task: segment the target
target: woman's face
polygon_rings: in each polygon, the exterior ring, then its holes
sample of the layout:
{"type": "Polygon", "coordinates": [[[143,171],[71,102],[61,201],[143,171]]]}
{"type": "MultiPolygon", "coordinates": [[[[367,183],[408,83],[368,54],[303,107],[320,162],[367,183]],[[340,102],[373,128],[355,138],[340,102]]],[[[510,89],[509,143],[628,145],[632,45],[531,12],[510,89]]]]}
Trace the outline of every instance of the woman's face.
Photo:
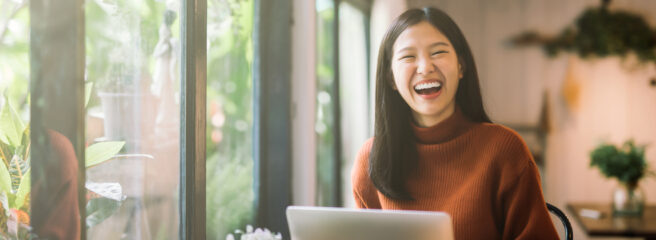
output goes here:
{"type": "Polygon", "coordinates": [[[419,126],[424,127],[432,126],[449,117],[455,111],[455,96],[462,73],[455,50],[446,36],[427,21],[423,21],[404,30],[398,37],[393,46],[393,54],[391,64],[395,87],[402,97],[412,110],[414,119],[419,126]]]}

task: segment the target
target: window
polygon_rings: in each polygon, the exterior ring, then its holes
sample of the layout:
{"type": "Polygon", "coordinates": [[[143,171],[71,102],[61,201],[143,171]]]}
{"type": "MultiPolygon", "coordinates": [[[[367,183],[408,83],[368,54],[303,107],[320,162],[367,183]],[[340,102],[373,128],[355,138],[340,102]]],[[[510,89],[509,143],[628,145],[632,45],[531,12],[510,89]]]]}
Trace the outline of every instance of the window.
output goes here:
{"type": "Polygon", "coordinates": [[[86,0],[85,7],[86,81],[89,85],[90,99],[87,106],[86,131],[87,158],[95,153],[94,143],[101,151],[120,150],[107,160],[87,169],[85,186],[88,190],[87,217],[87,239],[167,239],[178,234],[178,190],[180,178],[180,47],[179,2],[150,0],[136,1],[112,1],[86,0]]]}
{"type": "Polygon", "coordinates": [[[317,135],[317,204],[324,206],[353,206],[353,200],[351,188],[350,171],[355,157],[359,149],[369,136],[369,110],[368,40],[368,8],[369,4],[361,1],[340,1],[337,9],[335,9],[335,2],[330,0],[317,0],[317,122],[315,128],[317,135]]]}
{"type": "Polygon", "coordinates": [[[253,15],[254,7],[253,0],[226,1],[210,0],[208,4],[208,23],[207,86],[207,161],[206,165],[207,231],[207,239],[224,239],[226,235],[237,229],[243,229],[248,224],[254,224],[254,204],[253,169],[254,165],[253,152],[253,76],[252,72],[253,58],[253,15]]]}
{"type": "Polygon", "coordinates": [[[12,153],[27,152],[30,158],[21,155],[22,162],[7,164],[7,174],[0,169],[0,187],[10,206],[18,206],[24,213],[8,210],[15,221],[29,221],[34,232],[28,233],[26,224],[18,233],[0,229],[0,235],[22,239],[33,237],[68,239],[169,239],[176,236],[193,240],[201,236],[223,239],[225,234],[250,223],[268,227],[275,231],[286,231],[284,209],[291,201],[290,186],[290,114],[289,87],[290,55],[289,36],[280,33],[290,31],[289,21],[282,21],[290,15],[291,1],[220,0],[203,1],[153,0],[130,1],[126,0],[62,0],[54,5],[38,1],[0,0],[0,20],[11,19],[5,28],[0,24],[0,87],[2,91],[0,129],[5,133],[8,125],[14,130],[11,137],[0,137],[0,142],[21,145],[10,149],[12,153]],[[17,171],[31,181],[11,182],[17,171]],[[21,134],[30,136],[31,144],[27,146],[25,138],[17,139],[21,134]],[[30,114],[32,118],[29,131],[24,131],[30,114]],[[255,21],[263,16],[271,22],[255,21]],[[8,111],[10,103],[17,111],[8,111]],[[26,124],[14,124],[18,118],[26,124]]]}

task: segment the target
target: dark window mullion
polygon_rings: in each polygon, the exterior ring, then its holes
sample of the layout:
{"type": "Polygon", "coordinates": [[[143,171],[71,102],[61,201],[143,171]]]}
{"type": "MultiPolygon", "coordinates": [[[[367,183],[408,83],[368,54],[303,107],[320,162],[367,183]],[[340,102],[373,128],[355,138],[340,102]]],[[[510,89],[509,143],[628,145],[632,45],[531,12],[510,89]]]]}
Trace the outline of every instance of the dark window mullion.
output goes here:
{"type": "Polygon", "coordinates": [[[207,58],[207,0],[183,0],[182,4],[181,29],[182,47],[181,84],[181,146],[180,229],[180,239],[205,239],[206,231],[206,190],[205,185],[206,171],[205,167],[206,145],[206,92],[207,58]]]}
{"type": "Polygon", "coordinates": [[[253,71],[254,81],[254,134],[253,138],[254,146],[254,184],[256,211],[256,221],[258,226],[266,227],[275,232],[282,232],[283,236],[289,236],[285,212],[286,207],[291,204],[291,172],[292,166],[291,139],[291,32],[292,0],[255,0],[254,61],[253,71]]]}
{"type": "Polygon", "coordinates": [[[31,143],[31,223],[34,231],[42,238],[53,238],[53,229],[66,231],[64,237],[75,237],[78,233],[81,240],[86,238],[85,211],[86,200],[84,150],[85,146],[84,131],[84,66],[85,61],[84,24],[84,0],[60,0],[55,3],[48,1],[30,1],[30,51],[31,131],[30,135],[31,143]],[[77,176],[70,176],[69,170],[77,169],[77,176]],[[70,224],[75,224],[79,218],[79,228],[72,228],[70,224]],[[73,153],[77,162],[66,160],[72,160],[73,153]],[[68,204],[74,204],[77,197],[77,207],[68,204]],[[58,142],[50,143],[51,139],[58,142]]]}

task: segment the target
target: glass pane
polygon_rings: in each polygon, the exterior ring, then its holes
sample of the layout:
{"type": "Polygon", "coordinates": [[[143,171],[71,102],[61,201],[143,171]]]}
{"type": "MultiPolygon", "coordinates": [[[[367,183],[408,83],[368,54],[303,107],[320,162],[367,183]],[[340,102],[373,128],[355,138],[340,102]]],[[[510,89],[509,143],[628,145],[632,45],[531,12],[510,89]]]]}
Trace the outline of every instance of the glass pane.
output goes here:
{"type": "Polygon", "coordinates": [[[370,135],[368,131],[368,108],[367,53],[366,28],[365,30],[366,19],[361,11],[346,2],[342,2],[339,6],[339,36],[340,92],[341,136],[342,164],[341,174],[342,194],[344,206],[349,207],[354,207],[355,205],[351,187],[351,171],[354,159],[363,143],[367,140],[370,135]]]}
{"type": "Polygon", "coordinates": [[[86,131],[86,151],[87,175],[87,238],[92,239],[169,239],[178,235],[179,213],[178,209],[180,172],[179,168],[180,90],[179,73],[180,65],[179,0],[143,0],[139,1],[119,0],[87,0],[85,4],[86,79],[87,91],[90,95],[87,106],[86,131]]]}
{"type": "Polygon", "coordinates": [[[0,159],[9,176],[10,182],[2,182],[3,187],[0,191],[0,198],[8,200],[7,205],[3,204],[0,208],[0,239],[7,239],[12,238],[27,239],[27,230],[29,226],[30,205],[29,200],[29,191],[19,191],[19,189],[29,189],[30,184],[27,173],[30,169],[29,158],[30,141],[29,136],[30,105],[28,91],[30,75],[29,48],[29,12],[27,1],[0,1],[0,159]],[[8,226],[14,226],[13,230],[8,226]]]}
{"type": "Polygon", "coordinates": [[[335,141],[333,132],[335,120],[333,108],[333,86],[335,77],[334,54],[334,37],[335,33],[334,0],[317,0],[316,4],[317,12],[317,91],[316,121],[315,130],[317,137],[317,205],[322,206],[333,206],[333,195],[335,190],[334,179],[333,180],[334,172],[333,163],[335,159],[334,152],[334,147],[335,141]]]}
{"type": "Polygon", "coordinates": [[[208,0],[208,21],[207,32],[208,39],[207,70],[207,118],[206,207],[206,230],[208,239],[226,239],[226,235],[237,229],[244,229],[246,224],[254,224],[253,149],[252,133],[253,129],[253,79],[252,75],[253,51],[253,36],[254,7],[253,0],[208,0]]]}

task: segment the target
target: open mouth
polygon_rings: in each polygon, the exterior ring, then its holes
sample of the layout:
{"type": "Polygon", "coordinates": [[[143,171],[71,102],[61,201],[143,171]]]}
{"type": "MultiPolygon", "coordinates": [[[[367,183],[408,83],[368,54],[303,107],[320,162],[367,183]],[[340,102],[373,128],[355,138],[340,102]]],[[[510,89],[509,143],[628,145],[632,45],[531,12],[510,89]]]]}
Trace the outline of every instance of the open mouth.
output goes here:
{"type": "Polygon", "coordinates": [[[442,87],[442,83],[438,81],[424,81],[414,86],[414,91],[420,95],[428,95],[436,93],[440,91],[442,87]]]}

